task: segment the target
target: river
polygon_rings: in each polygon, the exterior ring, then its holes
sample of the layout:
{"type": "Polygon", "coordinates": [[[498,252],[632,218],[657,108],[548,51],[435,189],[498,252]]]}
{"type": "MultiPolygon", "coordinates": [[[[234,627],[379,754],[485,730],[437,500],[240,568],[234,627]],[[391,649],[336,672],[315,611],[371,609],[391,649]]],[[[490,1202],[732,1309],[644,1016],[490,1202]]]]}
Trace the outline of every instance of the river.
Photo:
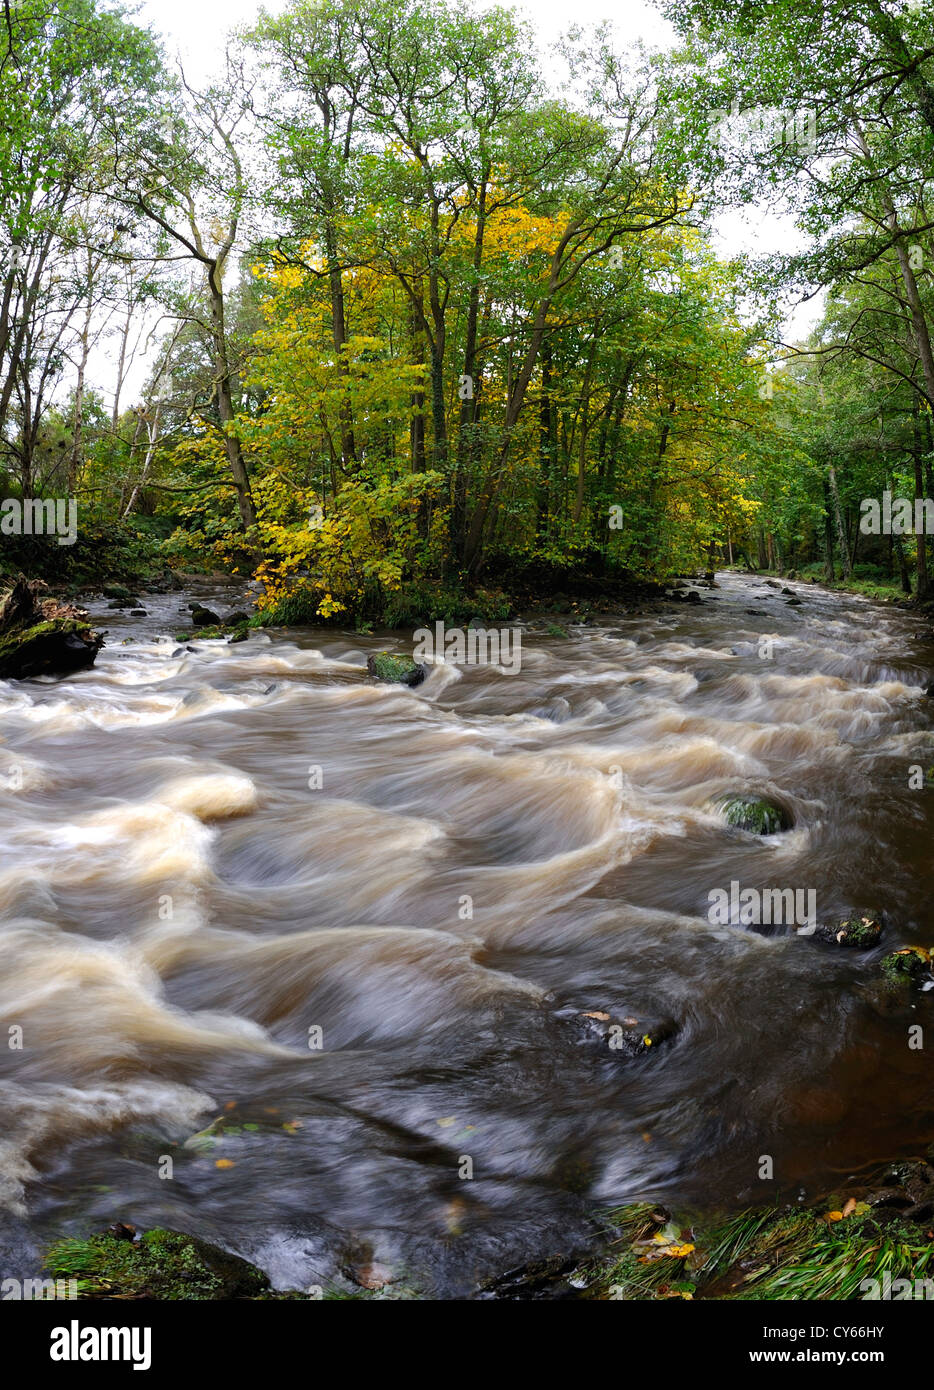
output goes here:
{"type": "Polygon", "coordinates": [[[722,575],[700,605],[659,604],[556,634],[526,628],[519,672],[438,665],[419,689],[375,683],[364,672],[369,652],[411,649],[411,635],[327,630],[257,632],[245,643],[174,639],[188,595],[147,596],[145,619],[91,608],[110,636],[93,669],[66,680],[0,684],[0,1034],[23,1044],[0,1048],[0,1250],[6,1275],[35,1274],[38,1248],[52,1236],[84,1233],[118,1219],[200,1233],[259,1263],[280,1287],[309,1287],[374,1262],[437,1296],[460,1297],[505,1270],[592,1241],[594,1212],[638,1197],[726,1211],[775,1195],[803,1201],[876,1161],[921,1151],[934,1137],[934,1091],[928,1053],[908,1046],[908,1024],[934,1028],[932,993],[919,993],[910,1011],[882,1008],[872,991],[880,955],[823,945],[790,929],[759,930],[709,921],[710,891],[730,885],[814,889],[820,918],[869,904],[889,914],[886,946],[934,942],[930,877],[934,791],[909,788],[909,766],[934,764],[931,631],[915,614],[793,583],[800,607],[758,579],[722,575]],[[714,799],[736,789],[776,795],[795,817],[791,831],[762,838],[725,826],[714,799]],[[635,1022],[658,1042],[634,1057],[588,1034],[587,1012],[635,1022]]]}

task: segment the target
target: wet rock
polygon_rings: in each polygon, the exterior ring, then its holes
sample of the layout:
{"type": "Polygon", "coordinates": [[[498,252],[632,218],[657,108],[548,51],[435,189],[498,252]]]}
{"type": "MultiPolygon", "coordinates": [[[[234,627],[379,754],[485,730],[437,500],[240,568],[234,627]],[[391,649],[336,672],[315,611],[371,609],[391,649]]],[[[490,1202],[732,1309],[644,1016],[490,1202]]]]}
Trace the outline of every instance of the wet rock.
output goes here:
{"type": "Polygon", "coordinates": [[[218,626],[221,622],[219,616],[213,611],[203,607],[195,607],[192,611],[192,626],[199,627],[218,626]]]}
{"type": "Polygon", "coordinates": [[[647,1022],[632,1016],[615,1018],[603,1009],[581,1010],[573,1005],[555,1011],[553,1015],[577,1046],[597,1047],[611,1055],[620,1054],[625,1057],[633,1057],[645,1054],[674,1036],[678,1030],[677,1022],[669,1018],[647,1022]]]}
{"type": "Polygon", "coordinates": [[[760,835],[767,835],[789,830],[793,823],[790,813],[781,805],[772,799],[742,794],[721,797],[717,804],[728,825],[760,835]]]}
{"type": "Polygon", "coordinates": [[[147,616],[147,610],[143,608],[134,608],[130,610],[130,616],[147,616]]]}
{"type": "Polygon", "coordinates": [[[842,946],[865,950],[870,950],[878,944],[885,926],[884,914],[871,909],[860,911],[853,911],[831,923],[819,924],[814,934],[815,939],[842,946]]]}
{"type": "Polygon", "coordinates": [[[108,610],[124,610],[132,607],[133,600],[123,599],[116,599],[109,602],[107,605],[108,610]]]}
{"type": "Polygon", "coordinates": [[[786,606],[802,606],[802,600],[795,597],[788,600],[786,606]]]}
{"type": "Polygon", "coordinates": [[[105,598],[116,600],[135,601],[134,595],[131,590],[120,584],[114,584],[103,587],[102,593],[105,598]]]}
{"type": "Polygon", "coordinates": [[[370,675],[384,682],[403,684],[410,687],[418,686],[427,678],[428,670],[424,664],[417,663],[412,659],[383,652],[370,655],[367,661],[367,670],[370,675]]]}
{"type": "Polygon", "coordinates": [[[693,604],[698,604],[702,603],[702,599],[700,593],[696,590],[688,590],[685,595],[685,602],[693,604]]]}
{"type": "Polygon", "coordinates": [[[235,611],[229,615],[225,621],[227,626],[236,626],[248,623],[250,616],[246,613],[241,611],[235,611]]]}
{"type": "Polygon", "coordinates": [[[0,604],[0,679],[24,679],[42,675],[68,674],[92,665],[103,643],[103,636],[92,631],[88,613],[73,605],[40,596],[45,586],[39,581],[26,581],[21,575],[0,604]]]}
{"type": "Polygon", "coordinates": [[[773,589],[781,589],[781,585],[778,580],[770,579],[766,579],[764,582],[767,586],[773,589]]]}
{"type": "Polygon", "coordinates": [[[240,629],[228,637],[228,644],[234,644],[243,642],[248,640],[249,634],[248,630],[244,629],[240,629]]]}
{"type": "Polygon", "coordinates": [[[880,961],[880,968],[883,979],[890,987],[900,988],[918,986],[931,977],[931,954],[926,948],[910,946],[888,954],[880,961]]]}
{"type": "Polygon", "coordinates": [[[924,689],[924,695],[930,697],[934,697],[934,682],[930,682],[924,689]]]}
{"type": "Polygon", "coordinates": [[[784,585],[780,590],[782,594],[792,596],[794,595],[794,590],[784,585]]]}

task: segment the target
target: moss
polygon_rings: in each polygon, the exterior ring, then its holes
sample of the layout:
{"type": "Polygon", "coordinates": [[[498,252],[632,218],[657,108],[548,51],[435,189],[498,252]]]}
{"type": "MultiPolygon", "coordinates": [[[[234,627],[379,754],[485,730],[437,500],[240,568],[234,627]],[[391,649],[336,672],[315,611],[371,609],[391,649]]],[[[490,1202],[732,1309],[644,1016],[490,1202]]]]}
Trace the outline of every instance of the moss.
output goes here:
{"type": "Polygon", "coordinates": [[[741,795],[733,795],[722,798],[718,804],[727,824],[756,834],[767,835],[791,829],[791,818],[785,809],[776,803],[764,798],[741,795]]]}
{"type": "Polygon", "coordinates": [[[879,943],[884,927],[882,916],[879,912],[870,909],[860,912],[852,912],[847,916],[839,919],[835,925],[830,928],[830,932],[837,944],[864,950],[871,949],[879,943]]]}
{"type": "Polygon", "coordinates": [[[72,671],[93,664],[103,639],[92,634],[85,623],[72,619],[54,619],[24,626],[14,627],[0,634],[0,679],[21,679],[42,674],[54,674],[72,671]]]}
{"type": "Polygon", "coordinates": [[[565,638],[569,635],[564,628],[557,625],[549,625],[546,631],[548,636],[565,638]]]}
{"type": "Polygon", "coordinates": [[[886,955],[879,964],[884,980],[893,986],[901,987],[913,984],[919,984],[924,975],[930,972],[930,953],[923,948],[911,946],[886,955]]]}
{"type": "Polygon", "coordinates": [[[79,1297],[150,1298],[172,1301],[257,1297],[268,1291],[268,1280],[262,1272],[245,1261],[195,1237],[157,1227],[134,1240],[101,1233],[84,1240],[67,1239],[55,1243],[46,1254],[45,1265],[53,1278],[77,1279],[79,1297]]]}
{"type": "Polygon", "coordinates": [[[410,686],[418,685],[424,680],[427,673],[424,666],[407,657],[401,657],[384,652],[369,656],[367,664],[368,674],[380,680],[393,683],[400,683],[410,686]]]}

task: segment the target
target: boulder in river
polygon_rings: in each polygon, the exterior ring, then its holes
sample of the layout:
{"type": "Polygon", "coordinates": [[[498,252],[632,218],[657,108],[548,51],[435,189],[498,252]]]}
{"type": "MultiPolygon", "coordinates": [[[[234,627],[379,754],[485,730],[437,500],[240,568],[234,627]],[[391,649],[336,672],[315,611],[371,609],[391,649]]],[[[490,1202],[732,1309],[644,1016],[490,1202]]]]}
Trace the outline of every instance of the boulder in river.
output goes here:
{"type": "Polygon", "coordinates": [[[882,935],[885,925],[884,914],[874,909],[853,910],[832,922],[820,924],[814,934],[816,939],[846,947],[869,950],[877,945],[882,935]]]}
{"type": "Polygon", "coordinates": [[[767,835],[789,830],[792,825],[792,819],[787,809],[772,799],[744,794],[729,794],[719,799],[718,806],[728,825],[760,835],[767,835]]]}
{"type": "Polygon", "coordinates": [[[218,626],[222,623],[219,616],[211,610],[204,607],[197,607],[192,610],[191,622],[194,627],[201,627],[218,626]]]}
{"type": "Polygon", "coordinates": [[[369,655],[367,662],[367,670],[370,675],[384,682],[397,683],[412,687],[420,685],[426,678],[429,669],[423,664],[415,662],[412,658],[402,657],[384,652],[369,655]]]}
{"type": "Polygon", "coordinates": [[[92,666],[104,638],[91,629],[89,616],[82,608],[40,595],[45,586],[39,581],[28,581],[21,575],[0,603],[0,679],[24,679],[37,676],[66,674],[92,666]]]}
{"type": "Polygon", "coordinates": [[[884,956],[880,964],[883,978],[888,985],[898,987],[921,984],[923,980],[931,978],[931,952],[924,948],[915,946],[909,946],[884,956]]]}

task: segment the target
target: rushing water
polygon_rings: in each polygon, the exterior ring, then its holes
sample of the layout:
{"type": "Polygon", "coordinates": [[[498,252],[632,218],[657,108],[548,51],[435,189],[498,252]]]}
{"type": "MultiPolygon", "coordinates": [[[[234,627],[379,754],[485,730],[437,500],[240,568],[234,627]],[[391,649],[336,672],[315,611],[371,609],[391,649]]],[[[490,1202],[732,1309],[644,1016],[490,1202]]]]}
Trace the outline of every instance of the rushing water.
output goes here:
{"type": "Polygon", "coordinates": [[[868,903],[891,916],[887,944],[934,941],[929,875],[934,792],[908,789],[908,766],[934,763],[928,683],[934,648],[917,617],[798,585],[800,608],[758,581],[724,577],[699,608],[672,604],[556,636],[525,630],[520,673],[438,666],[418,690],[377,684],[364,673],[368,652],[405,645],[400,634],[258,633],[245,643],[175,642],[180,596],[149,599],[147,619],[106,613],[111,636],[94,669],[61,682],[0,683],[0,1039],[21,1026],[23,1050],[0,1047],[0,1261],[4,1274],[36,1273],[36,1249],[52,1234],[85,1232],[117,1219],[202,1233],[257,1261],[284,1287],[307,1286],[374,1260],[451,1296],[516,1264],[587,1243],[589,1211],[642,1196],[728,1209],[772,1194],[806,1196],[876,1160],[916,1151],[934,1139],[934,1094],[928,1053],[908,1047],[908,1024],[934,1029],[934,994],[918,994],[913,1011],[884,1009],[871,993],[880,955],[825,946],[794,933],[710,924],[709,891],[730,886],[815,888],[820,917],[868,903]],[[726,827],[711,801],[729,789],[776,794],[795,814],[794,830],[763,839],[726,827]],[[603,1012],[674,1034],[637,1058],[588,1041],[569,1012],[603,1012]],[[190,1141],[220,1115],[233,1133],[190,1141]],[[774,1158],[775,1182],[758,1178],[762,1154],[774,1158]],[[772,660],[760,656],[761,634],[776,637],[772,660]]]}

